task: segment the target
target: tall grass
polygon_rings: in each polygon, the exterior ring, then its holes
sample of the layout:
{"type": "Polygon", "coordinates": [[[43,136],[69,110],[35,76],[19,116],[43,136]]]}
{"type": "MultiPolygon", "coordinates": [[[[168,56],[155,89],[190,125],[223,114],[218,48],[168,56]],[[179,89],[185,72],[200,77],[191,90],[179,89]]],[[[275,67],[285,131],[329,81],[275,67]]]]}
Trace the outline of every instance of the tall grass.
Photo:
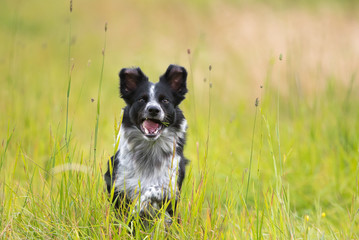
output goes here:
{"type": "Polygon", "coordinates": [[[97,104],[96,121],[95,128],[94,147],[94,161],[96,162],[97,143],[98,131],[99,122],[100,112],[101,94],[103,75],[105,59],[106,41],[107,23],[105,25],[105,35],[104,46],[102,52],[102,62],[100,78],[99,82],[98,93],[97,104]]]}
{"type": "Polygon", "coordinates": [[[252,140],[250,154],[249,164],[248,173],[247,187],[246,191],[245,200],[247,201],[249,185],[251,173],[252,165],[253,150],[253,146],[255,130],[257,115],[257,108],[259,104],[259,100],[260,99],[256,98],[255,103],[256,110],[255,111],[254,120],[252,136],[252,140]]]}
{"type": "Polygon", "coordinates": [[[74,66],[74,64],[71,65],[71,54],[72,36],[72,32],[71,19],[71,15],[73,8],[73,4],[72,0],[70,0],[70,8],[69,29],[68,51],[68,82],[66,104],[66,116],[65,135],[65,139],[67,150],[68,151],[69,144],[69,140],[70,136],[68,136],[68,130],[69,106],[69,102],[71,86],[71,81],[72,73],[74,66]]]}
{"type": "MultiPolygon", "coordinates": [[[[271,53],[261,52],[268,59],[261,68],[250,61],[255,58],[255,53],[244,63],[236,54],[226,53],[226,64],[233,64],[228,68],[218,60],[207,71],[208,61],[205,48],[197,48],[199,58],[185,52],[178,40],[178,49],[170,47],[171,54],[180,56],[177,64],[188,65],[190,91],[181,107],[188,119],[189,131],[185,154],[191,161],[186,174],[176,217],[181,220],[166,228],[164,211],[144,229],[137,214],[130,219],[125,211],[116,212],[104,187],[103,177],[108,159],[117,150],[119,125],[122,121],[121,109],[123,102],[118,99],[116,73],[120,65],[132,64],[132,54],[141,56],[136,64],[148,66],[158,75],[168,65],[167,55],[155,58],[148,45],[134,54],[130,50],[144,43],[128,34],[120,37],[113,32],[121,31],[114,27],[103,37],[103,28],[96,25],[101,15],[92,15],[87,20],[97,16],[95,23],[89,24],[99,37],[96,41],[84,33],[79,11],[71,12],[69,21],[59,23],[58,19],[68,15],[68,10],[60,12],[63,2],[48,10],[56,17],[42,15],[41,21],[28,12],[38,7],[24,2],[24,8],[16,14],[20,17],[16,32],[23,42],[13,42],[7,29],[1,25],[0,37],[4,37],[4,46],[11,45],[13,50],[0,49],[12,56],[11,63],[0,59],[0,70],[10,77],[0,80],[4,87],[0,91],[1,122],[0,131],[0,239],[51,239],[56,238],[85,239],[269,239],[358,239],[358,231],[359,113],[357,107],[358,95],[356,74],[348,66],[345,73],[335,75],[334,71],[324,72],[324,67],[311,71],[301,72],[302,62],[299,53],[290,48],[288,55],[277,60],[271,53]],[[325,74],[325,83],[312,95],[304,90],[304,78],[315,79],[325,74]],[[253,84],[245,79],[245,69],[252,66],[260,73],[260,81],[253,84]],[[46,47],[38,48],[44,35],[50,39],[46,47]],[[246,95],[246,88],[260,89],[259,93],[246,95]],[[58,23],[58,36],[52,27],[58,23]],[[92,64],[83,69],[90,57],[92,64]],[[343,80],[350,75],[349,85],[343,80]],[[78,111],[74,111],[74,104],[79,105],[78,111]],[[91,101],[97,94],[96,103],[91,101]],[[61,100],[66,92],[66,101],[61,100]],[[23,15],[30,19],[21,20],[23,15]],[[207,76],[204,82],[202,76],[207,76]]],[[[144,15],[140,6],[132,6],[120,15],[139,13],[147,24],[162,16],[156,9],[159,5],[147,6],[152,15],[144,15]]],[[[11,19],[7,9],[17,3],[7,3],[0,11],[3,20],[11,19]]],[[[205,16],[205,21],[217,22],[209,19],[210,12],[198,10],[191,17],[205,16]]],[[[146,40],[154,39],[161,43],[163,35],[156,36],[145,30],[146,40]]],[[[205,43],[214,48],[210,41],[217,45],[217,32],[205,43]]],[[[167,21],[160,22],[165,26],[173,19],[165,14],[167,21]]],[[[105,18],[113,19],[109,8],[105,18]]],[[[233,11],[246,11],[229,6],[233,11]]],[[[163,3],[164,7],[170,6],[175,3],[163,3]]],[[[182,8],[176,7],[179,16],[182,8]]],[[[77,3],[84,9],[86,4],[77,3]]],[[[124,31],[131,34],[132,28],[124,31]]],[[[161,49],[169,46],[161,44],[161,49]]],[[[136,207],[132,204],[130,212],[136,207]]]]}

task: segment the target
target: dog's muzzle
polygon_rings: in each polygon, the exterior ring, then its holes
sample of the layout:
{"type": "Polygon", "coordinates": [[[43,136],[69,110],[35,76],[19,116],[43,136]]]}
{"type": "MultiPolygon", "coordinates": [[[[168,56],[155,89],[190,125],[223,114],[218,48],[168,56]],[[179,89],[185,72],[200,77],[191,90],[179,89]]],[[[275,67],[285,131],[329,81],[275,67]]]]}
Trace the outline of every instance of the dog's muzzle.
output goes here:
{"type": "Polygon", "coordinates": [[[144,118],[140,126],[141,131],[142,131],[147,138],[156,139],[161,133],[165,126],[164,125],[162,121],[163,121],[164,117],[164,113],[160,106],[156,105],[147,105],[145,111],[144,118]]]}

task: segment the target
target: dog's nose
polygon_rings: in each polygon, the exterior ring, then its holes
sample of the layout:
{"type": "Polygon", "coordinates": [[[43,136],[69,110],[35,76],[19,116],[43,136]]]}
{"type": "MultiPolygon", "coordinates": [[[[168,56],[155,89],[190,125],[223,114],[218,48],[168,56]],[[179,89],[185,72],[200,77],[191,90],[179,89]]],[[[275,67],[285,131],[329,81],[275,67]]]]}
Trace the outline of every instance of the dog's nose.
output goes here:
{"type": "Polygon", "coordinates": [[[160,110],[161,109],[157,106],[150,106],[148,109],[149,114],[153,117],[157,116],[159,114],[160,110]]]}

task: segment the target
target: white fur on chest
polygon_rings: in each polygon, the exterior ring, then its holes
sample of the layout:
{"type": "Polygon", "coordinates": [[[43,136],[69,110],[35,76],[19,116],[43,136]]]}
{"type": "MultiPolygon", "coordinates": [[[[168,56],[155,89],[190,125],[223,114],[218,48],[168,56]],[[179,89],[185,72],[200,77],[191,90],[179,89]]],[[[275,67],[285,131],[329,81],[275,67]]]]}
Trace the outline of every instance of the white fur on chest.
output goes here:
{"type": "Polygon", "coordinates": [[[155,141],[148,141],[137,128],[121,128],[120,135],[119,153],[117,156],[119,163],[118,169],[116,169],[116,175],[115,186],[116,190],[125,192],[129,198],[134,199],[141,193],[141,194],[154,187],[160,187],[169,198],[178,191],[177,186],[177,176],[179,164],[181,158],[176,152],[177,143],[179,139],[185,135],[186,123],[184,119],[182,131],[176,132],[170,130],[172,129],[165,129],[159,138],[155,141]]]}

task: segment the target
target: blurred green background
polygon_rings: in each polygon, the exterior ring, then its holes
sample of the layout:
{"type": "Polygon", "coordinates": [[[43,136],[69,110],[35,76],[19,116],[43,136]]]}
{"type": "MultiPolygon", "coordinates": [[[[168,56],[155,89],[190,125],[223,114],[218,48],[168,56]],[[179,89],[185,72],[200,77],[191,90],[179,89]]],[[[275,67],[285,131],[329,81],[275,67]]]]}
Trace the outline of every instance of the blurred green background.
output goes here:
{"type": "MultiPolygon", "coordinates": [[[[71,81],[68,118],[71,135],[70,150],[73,161],[91,166],[96,121],[97,103],[100,99],[100,112],[97,149],[98,153],[97,163],[103,174],[108,157],[113,154],[114,129],[124,103],[119,97],[117,74],[122,67],[139,66],[154,83],[172,62],[183,66],[189,71],[189,93],[182,106],[189,123],[189,135],[185,153],[191,160],[192,177],[196,179],[204,169],[209,172],[208,193],[220,191],[224,183],[230,182],[233,195],[244,196],[249,170],[254,184],[260,183],[260,191],[264,193],[275,186],[278,176],[291,197],[291,209],[297,215],[326,213],[329,224],[338,231],[355,232],[358,226],[356,214],[348,216],[347,212],[357,207],[359,146],[359,97],[357,73],[359,66],[359,2],[354,0],[338,1],[286,1],[282,0],[262,1],[171,1],[111,1],[75,0],[70,14],[70,1],[14,1],[0,0],[0,95],[1,187],[15,188],[28,180],[23,168],[40,168],[50,172],[52,164],[59,165],[65,162],[66,156],[54,154],[54,149],[63,150],[66,120],[66,97],[70,75],[71,81]],[[103,69],[101,99],[98,98],[99,83],[103,69]],[[255,98],[259,98],[259,107],[255,106],[255,98]],[[105,65],[102,70],[103,52],[105,65]],[[251,154],[253,163],[249,169],[251,154]]],[[[255,201],[255,192],[250,184],[249,205],[255,201]]],[[[1,190],[0,201],[7,201],[7,190],[1,190]]],[[[41,183],[42,176],[36,172],[35,177],[41,183]]],[[[41,189],[41,184],[35,185],[33,190],[41,189]]],[[[188,178],[187,189],[191,187],[188,178]]]]}

